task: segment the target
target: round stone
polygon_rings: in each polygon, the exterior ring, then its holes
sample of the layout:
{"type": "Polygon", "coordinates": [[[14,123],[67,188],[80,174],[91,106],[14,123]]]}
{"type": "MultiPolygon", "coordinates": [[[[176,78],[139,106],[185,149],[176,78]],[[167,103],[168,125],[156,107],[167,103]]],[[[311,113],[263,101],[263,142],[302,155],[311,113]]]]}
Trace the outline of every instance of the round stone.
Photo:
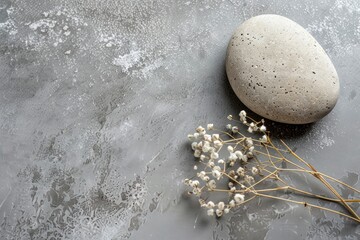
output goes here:
{"type": "Polygon", "coordinates": [[[339,93],[339,81],[335,68],[327,54],[317,41],[302,27],[288,18],[276,15],[260,15],[247,20],[236,30],[231,39],[227,50],[226,67],[227,76],[234,91],[241,101],[254,112],[264,117],[275,121],[292,124],[303,124],[317,121],[329,113],[334,107],[337,101],[339,93]]]}

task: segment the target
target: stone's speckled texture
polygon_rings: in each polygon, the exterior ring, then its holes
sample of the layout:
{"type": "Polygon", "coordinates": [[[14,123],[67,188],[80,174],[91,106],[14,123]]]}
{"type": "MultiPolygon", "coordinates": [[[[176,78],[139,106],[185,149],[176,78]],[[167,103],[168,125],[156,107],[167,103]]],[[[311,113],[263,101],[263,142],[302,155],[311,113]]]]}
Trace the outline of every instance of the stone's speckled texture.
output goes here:
{"type": "Polygon", "coordinates": [[[339,80],[334,66],[324,50],[316,40],[301,26],[289,19],[278,15],[261,15],[247,20],[237,29],[232,37],[228,47],[226,66],[227,75],[231,85],[236,94],[245,105],[259,115],[275,121],[293,124],[303,124],[317,121],[329,113],[334,107],[337,101],[339,93],[339,80]]]}

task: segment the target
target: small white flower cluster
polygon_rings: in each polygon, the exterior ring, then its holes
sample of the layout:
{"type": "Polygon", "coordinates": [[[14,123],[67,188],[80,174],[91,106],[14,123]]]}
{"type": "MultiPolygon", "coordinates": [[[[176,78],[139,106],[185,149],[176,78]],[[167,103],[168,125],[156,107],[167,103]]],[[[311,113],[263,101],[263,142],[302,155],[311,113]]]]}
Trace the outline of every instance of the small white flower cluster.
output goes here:
{"type": "Polygon", "coordinates": [[[226,204],[222,201],[221,201],[216,204],[212,201],[210,201],[206,202],[206,201],[201,199],[199,200],[201,207],[206,208],[207,210],[207,215],[212,216],[213,216],[215,213],[217,217],[221,217],[224,214],[226,214],[230,212],[230,209],[235,207],[241,204],[245,201],[245,196],[242,194],[235,194],[233,199],[228,202],[230,203],[226,204]]]}
{"type": "Polygon", "coordinates": [[[240,120],[244,125],[248,126],[247,132],[248,131],[249,133],[258,132],[263,133],[263,135],[260,139],[261,142],[266,143],[268,142],[268,139],[266,133],[267,129],[265,125],[264,126],[264,122],[263,118],[260,122],[254,122],[254,121],[249,124],[247,121],[247,115],[245,111],[243,109],[239,114],[240,120]]]}
{"type": "MultiPolygon", "coordinates": [[[[254,142],[259,143],[267,143],[266,128],[263,121],[257,123],[255,122],[247,123],[246,111],[241,111],[239,115],[241,122],[249,128],[248,132],[253,133],[257,132],[264,134],[260,140],[255,140],[250,137],[246,137],[239,132],[239,128],[230,124],[226,125],[228,132],[217,131],[221,134],[216,133],[210,134],[206,131],[216,131],[213,124],[207,124],[207,129],[201,126],[197,127],[195,133],[188,135],[188,139],[192,142],[191,146],[194,153],[194,157],[199,160],[198,164],[194,166],[194,170],[198,170],[198,165],[204,167],[191,179],[185,179],[185,184],[192,188],[189,193],[196,195],[199,199],[200,205],[207,209],[207,214],[211,216],[215,215],[219,217],[229,212],[231,208],[241,205],[245,200],[245,189],[255,183],[254,177],[260,174],[261,170],[256,166],[248,168],[247,165],[251,159],[255,157],[256,151],[254,142]],[[208,201],[204,200],[203,195],[211,192],[224,191],[217,188],[220,182],[224,181],[228,181],[228,189],[224,192],[228,192],[230,198],[227,204],[223,200],[216,204],[212,201],[208,201]],[[220,153],[224,146],[226,146],[227,158],[220,158],[220,153]],[[221,136],[231,136],[230,141],[223,141],[221,136]],[[239,142],[234,141],[236,135],[240,135],[239,142]]],[[[234,120],[232,114],[228,116],[228,120],[234,120]]]]}

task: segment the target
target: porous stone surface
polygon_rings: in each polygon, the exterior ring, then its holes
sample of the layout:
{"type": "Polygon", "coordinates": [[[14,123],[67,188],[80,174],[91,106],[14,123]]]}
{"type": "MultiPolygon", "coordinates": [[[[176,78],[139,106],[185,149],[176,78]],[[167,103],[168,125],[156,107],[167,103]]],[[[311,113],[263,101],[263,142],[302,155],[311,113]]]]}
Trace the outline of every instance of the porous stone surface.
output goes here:
{"type": "Polygon", "coordinates": [[[339,94],[339,82],[337,73],[333,64],[324,50],[312,35],[299,25],[288,18],[277,15],[260,15],[247,20],[236,30],[231,39],[228,47],[226,63],[226,69],[229,81],[236,94],[243,103],[254,112],[262,116],[275,121],[292,124],[303,124],[316,121],[324,117],[335,107],[339,94]]]}

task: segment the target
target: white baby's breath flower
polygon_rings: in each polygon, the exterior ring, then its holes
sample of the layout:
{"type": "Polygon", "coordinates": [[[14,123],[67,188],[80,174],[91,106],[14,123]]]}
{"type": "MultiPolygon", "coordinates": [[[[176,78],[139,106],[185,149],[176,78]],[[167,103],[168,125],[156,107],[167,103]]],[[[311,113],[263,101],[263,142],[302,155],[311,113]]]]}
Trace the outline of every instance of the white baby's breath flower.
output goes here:
{"type": "Polygon", "coordinates": [[[223,211],[219,209],[216,209],[216,213],[217,217],[221,217],[223,215],[223,211]]]}
{"type": "Polygon", "coordinates": [[[199,150],[195,150],[194,153],[194,157],[199,158],[201,154],[201,151],[199,150]]]}
{"type": "Polygon", "coordinates": [[[202,190],[201,188],[195,187],[192,192],[194,194],[199,197],[201,196],[202,190]]]}
{"type": "Polygon", "coordinates": [[[254,148],[254,146],[251,146],[248,150],[249,152],[253,152],[254,148]]]}
{"type": "Polygon", "coordinates": [[[208,209],[207,212],[208,217],[209,216],[213,216],[214,214],[214,209],[208,209]]]}
{"type": "Polygon", "coordinates": [[[219,209],[216,209],[215,213],[216,211],[216,216],[221,217],[223,215],[223,211],[219,209]]]}
{"type": "Polygon", "coordinates": [[[206,156],[202,154],[201,156],[200,154],[200,160],[203,161],[207,159],[207,157],[206,156]]]}
{"type": "Polygon", "coordinates": [[[214,165],[213,170],[216,170],[221,171],[221,167],[219,166],[215,166],[214,165]]]}
{"type": "Polygon", "coordinates": [[[199,200],[198,200],[201,207],[206,207],[206,203],[204,199],[199,198],[199,200]]]}
{"type": "Polygon", "coordinates": [[[185,180],[184,178],[184,183],[187,185],[189,185],[189,181],[190,181],[187,177],[185,180]]]}
{"type": "Polygon", "coordinates": [[[196,129],[196,130],[200,135],[200,133],[205,131],[205,130],[202,126],[198,126],[196,129]]]}
{"type": "Polygon", "coordinates": [[[225,203],[221,201],[218,203],[218,209],[220,210],[224,210],[225,207],[225,203]]]}
{"type": "Polygon", "coordinates": [[[225,214],[228,214],[230,210],[229,208],[225,208],[224,211],[225,214]]]}
{"type": "Polygon", "coordinates": [[[213,168],[215,165],[215,163],[213,162],[208,162],[208,166],[211,168],[213,168]]]}
{"type": "Polygon", "coordinates": [[[214,126],[214,124],[210,124],[212,123],[208,124],[207,125],[207,130],[213,130],[214,126]]]}
{"type": "Polygon", "coordinates": [[[233,126],[231,130],[232,130],[233,133],[237,133],[239,130],[237,126],[233,126]]]}
{"type": "Polygon", "coordinates": [[[219,180],[221,176],[221,172],[218,170],[214,170],[213,169],[212,174],[217,180],[219,180]]]}
{"type": "Polygon", "coordinates": [[[227,118],[228,120],[232,120],[233,118],[233,116],[232,115],[228,115],[227,118]]]}
{"type": "Polygon", "coordinates": [[[242,161],[246,163],[248,160],[248,156],[247,155],[243,155],[241,159],[242,161]]]}
{"type": "Polygon", "coordinates": [[[263,135],[260,139],[261,142],[265,143],[269,142],[268,141],[267,135],[263,135]]]}
{"type": "Polygon", "coordinates": [[[241,123],[242,122],[246,121],[246,113],[243,109],[242,111],[240,111],[239,115],[241,123]]]}
{"type": "Polygon", "coordinates": [[[231,130],[232,129],[232,125],[231,124],[227,124],[226,127],[226,129],[231,130]]]}
{"type": "Polygon", "coordinates": [[[250,127],[246,130],[250,133],[254,132],[253,131],[253,128],[251,127],[250,127]]]}
{"type": "Polygon", "coordinates": [[[220,142],[222,141],[216,140],[212,143],[214,143],[214,147],[216,148],[220,148],[223,144],[220,142]]]}
{"type": "Polygon", "coordinates": [[[204,128],[201,126],[200,126],[196,128],[196,132],[200,135],[198,136],[204,136],[202,135],[206,134],[205,128],[204,128]]]}
{"type": "Polygon", "coordinates": [[[211,155],[211,159],[218,159],[219,158],[219,154],[216,152],[212,152],[211,155]]]}
{"type": "Polygon", "coordinates": [[[225,163],[223,159],[219,159],[221,160],[218,160],[218,164],[224,164],[225,163]]]}
{"type": "Polygon", "coordinates": [[[199,186],[200,184],[198,180],[194,180],[190,182],[190,186],[195,188],[199,186]]]}
{"type": "Polygon", "coordinates": [[[255,167],[254,168],[253,166],[251,171],[253,175],[257,175],[259,173],[259,169],[255,167]]]}
{"type": "Polygon", "coordinates": [[[252,159],[254,156],[253,152],[249,151],[246,155],[248,159],[252,159]]]}
{"type": "Polygon", "coordinates": [[[232,200],[229,202],[229,205],[231,208],[235,207],[235,202],[236,201],[232,200]]]}
{"type": "Polygon", "coordinates": [[[198,168],[195,164],[193,168],[195,169],[193,170],[195,170],[199,169],[198,168]]]}
{"type": "Polygon", "coordinates": [[[260,129],[259,127],[260,132],[265,132],[266,130],[266,126],[262,125],[261,127],[260,125],[260,129]]]}
{"type": "Polygon", "coordinates": [[[210,143],[206,141],[205,141],[202,148],[202,151],[206,153],[210,151],[210,143]]]}
{"type": "Polygon", "coordinates": [[[188,138],[190,141],[194,141],[195,139],[194,135],[192,134],[188,134],[188,138]]]}
{"type": "Polygon", "coordinates": [[[210,180],[210,177],[208,176],[204,176],[203,179],[206,183],[207,182],[210,180]]]}
{"type": "Polygon", "coordinates": [[[207,134],[204,135],[204,140],[208,142],[212,142],[212,138],[211,135],[207,134]]]}
{"type": "Polygon", "coordinates": [[[194,138],[197,139],[199,138],[199,132],[198,134],[197,132],[193,134],[194,138]]]}
{"type": "Polygon", "coordinates": [[[219,140],[220,137],[219,134],[212,134],[212,137],[213,141],[218,140],[219,140]]]}
{"type": "Polygon", "coordinates": [[[231,153],[235,152],[234,151],[233,147],[230,145],[227,147],[227,150],[231,153]]]}
{"type": "Polygon", "coordinates": [[[244,202],[244,200],[245,196],[242,194],[235,194],[234,199],[237,204],[240,204],[244,202]]]}
{"type": "Polygon", "coordinates": [[[198,143],[197,142],[193,142],[191,145],[192,149],[195,151],[197,147],[198,143]]]}
{"type": "Polygon", "coordinates": [[[255,181],[253,177],[248,175],[245,176],[245,181],[249,183],[249,184],[253,184],[255,181]]]}
{"type": "Polygon", "coordinates": [[[237,156],[235,153],[231,152],[229,158],[227,158],[231,161],[236,161],[238,157],[237,156]]]}
{"type": "Polygon", "coordinates": [[[207,208],[210,208],[211,209],[215,207],[215,206],[214,202],[210,201],[207,203],[207,208]]]}
{"type": "Polygon", "coordinates": [[[241,159],[243,155],[244,154],[240,151],[238,150],[234,152],[236,153],[234,154],[238,157],[237,158],[241,159]]]}
{"type": "Polygon", "coordinates": [[[249,147],[253,146],[253,142],[251,138],[246,138],[245,140],[245,144],[248,148],[249,147]]]}
{"type": "Polygon", "coordinates": [[[213,179],[209,181],[208,182],[207,184],[209,189],[212,190],[216,188],[216,181],[213,179]]]}
{"type": "Polygon", "coordinates": [[[239,176],[244,177],[245,175],[245,169],[241,167],[239,167],[236,171],[236,172],[239,176]]]}
{"type": "Polygon", "coordinates": [[[197,173],[197,176],[202,179],[206,176],[206,175],[205,171],[199,171],[201,172],[197,173]]]}

